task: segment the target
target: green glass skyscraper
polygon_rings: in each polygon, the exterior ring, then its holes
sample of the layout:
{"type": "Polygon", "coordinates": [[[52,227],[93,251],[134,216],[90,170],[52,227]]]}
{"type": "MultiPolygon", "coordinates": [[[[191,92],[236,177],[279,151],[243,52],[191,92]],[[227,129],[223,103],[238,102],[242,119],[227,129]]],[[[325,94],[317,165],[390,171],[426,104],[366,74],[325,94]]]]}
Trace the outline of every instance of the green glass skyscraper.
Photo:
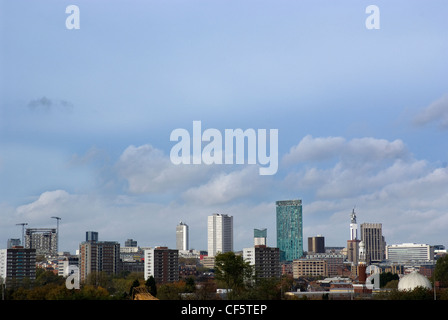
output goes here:
{"type": "Polygon", "coordinates": [[[302,200],[287,200],[285,201],[276,201],[276,213],[277,235],[277,246],[280,250],[280,261],[291,261],[295,259],[299,259],[303,254],[303,240],[302,217],[302,200]]]}

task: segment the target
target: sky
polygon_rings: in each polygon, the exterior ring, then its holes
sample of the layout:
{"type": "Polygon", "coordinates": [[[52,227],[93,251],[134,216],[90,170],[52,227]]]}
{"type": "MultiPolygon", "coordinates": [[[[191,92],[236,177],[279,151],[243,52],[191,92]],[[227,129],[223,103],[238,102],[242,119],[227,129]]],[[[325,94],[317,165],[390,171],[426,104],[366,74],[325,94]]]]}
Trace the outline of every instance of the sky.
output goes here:
{"type": "Polygon", "coordinates": [[[349,236],[350,213],[355,207],[358,223],[381,223],[387,245],[408,242],[448,245],[448,36],[448,1],[416,1],[182,0],[99,0],[95,1],[69,0],[0,0],[0,248],[6,248],[8,238],[21,238],[21,222],[32,228],[56,227],[55,215],[61,218],[59,251],[76,252],[87,231],[98,231],[100,240],[114,241],[137,240],[139,246],[176,246],[175,229],[180,220],[190,226],[190,249],[207,250],[207,216],[217,212],[234,216],[234,251],[253,245],[253,228],[267,228],[269,246],[276,246],[275,200],[302,199],[304,251],[309,237],[323,234],[327,246],[345,246],[349,236]],[[273,175],[259,175],[259,164],[173,164],[169,154],[175,143],[169,139],[173,130],[181,128],[193,133],[193,121],[201,121],[202,129],[256,129],[278,129],[278,171],[273,175]],[[378,7],[379,30],[365,27],[372,14],[365,9],[372,4],[378,7]],[[67,27],[66,20],[75,21],[66,9],[70,4],[79,7],[79,29],[67,27]]]}

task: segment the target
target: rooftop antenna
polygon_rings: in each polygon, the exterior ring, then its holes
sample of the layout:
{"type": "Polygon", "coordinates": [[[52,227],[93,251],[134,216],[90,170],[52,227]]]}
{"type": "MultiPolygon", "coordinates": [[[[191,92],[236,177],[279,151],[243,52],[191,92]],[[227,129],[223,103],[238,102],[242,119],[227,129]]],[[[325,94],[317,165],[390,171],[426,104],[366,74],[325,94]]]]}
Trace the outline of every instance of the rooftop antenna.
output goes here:
{"type": "Polygon", "coordinates": [[[22,245],[25,249],[24,236],[24,226],[29,224],[27,223],[19,223],[15,225],[21,225],[22,227],[22,245]]]}

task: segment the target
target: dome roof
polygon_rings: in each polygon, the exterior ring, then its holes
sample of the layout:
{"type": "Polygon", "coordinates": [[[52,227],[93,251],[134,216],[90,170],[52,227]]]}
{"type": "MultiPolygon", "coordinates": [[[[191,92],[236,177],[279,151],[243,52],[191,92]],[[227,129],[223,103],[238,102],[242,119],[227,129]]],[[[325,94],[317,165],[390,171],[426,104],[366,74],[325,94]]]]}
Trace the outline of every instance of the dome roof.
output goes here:
{"type": "Polygon", "coordinates": [[[417,272],[413,272],[403,277],[399,280],[398,286],[398,290],[403,291],[408,290],[410,291],[420,286],[429,289],[433,288],[432,287],[430,281],[424,276],[421,274],[417,272]]]}

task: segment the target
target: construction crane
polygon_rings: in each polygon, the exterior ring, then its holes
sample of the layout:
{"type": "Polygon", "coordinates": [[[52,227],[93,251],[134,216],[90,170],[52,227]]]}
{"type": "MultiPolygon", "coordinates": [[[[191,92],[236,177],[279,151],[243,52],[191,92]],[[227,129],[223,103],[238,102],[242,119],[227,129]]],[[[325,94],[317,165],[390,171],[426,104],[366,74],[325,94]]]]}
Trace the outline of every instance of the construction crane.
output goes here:
{"type": "Polygon", "coordinates": [[[62,219],[59,217],[53,216],[50,218],[56,219],[57,221],[57,249],[56,249],[58,253],[59,249],[59,221],[62,219]]]}
{"type": "Polygon", "coordinates": [[[22,227],[22,246],[25,247],[24,238],[24,229],[25,225],[28,225],[28,223],[19,223],[15,225],[21,225],[22,227]]]}

